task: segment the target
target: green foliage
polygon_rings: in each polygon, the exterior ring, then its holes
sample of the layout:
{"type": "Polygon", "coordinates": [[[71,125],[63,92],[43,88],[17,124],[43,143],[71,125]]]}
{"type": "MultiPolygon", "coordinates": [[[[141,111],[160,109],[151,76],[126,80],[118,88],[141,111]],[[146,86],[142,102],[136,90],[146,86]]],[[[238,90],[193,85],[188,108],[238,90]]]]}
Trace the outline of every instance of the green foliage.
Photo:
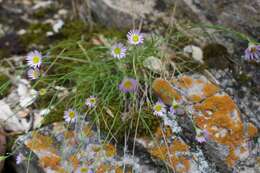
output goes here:
{"type": "MultiPolygon", "coordinates": [[[[69,108],[75,108],[82,114],[87,114],[96,124],[101,130],[107,132],[109,137],[113,136],[118,140],[122,140],[126,132],[133,135],[137,132],[140,135],[150,134],[157,126],[159,122],[158,118],[152,114],[150,106],[151,91],[144,88],[150,86],[155,77],[153,73],[143,68],[143,61],[150,56],[155,56],[161,58],[157,38],[146,40],[142,46],[128,46],[128,52],[126,58],[120,60],[112,58],[109,47],[102,45],[94,45],[88,40],[65,40],[57,44],[50,49],[49,61],[45,63],[52,67],[48,72],[46,76],[41,78],[35,85],[36,88],[49,87],[42,84],[54,84],[68,88],[70,94],[65,100],[58,103],[60,99],[54,98],[50,98],[52,95],[40,96],[38,105],[48,105],[48,99],[53,101],[48,107],[57,104],[56,108],[48,115],[44,118],[44,124],[62,120],[65,110],[69,108]],[[123,93],[119,90],[118,86],[125,77],[131,77],[137,79],[139,84],[139,92],[128,94],[123,93]],[[87,110],[84,105],[85,99],[92,95],[98,97],[98,104],[95,110],[87,110]],[[128,117],[123,121],[123,115],[128,117]]],[[[116,42],[104,35],[109,43],[116,42]]],[[[94,38],[97,34],[93,33],[94,38]]]]}
{"type": "Polygon", "coordinates": [[[47,17],[56,13],[58,9],[58,8],[55,7],[55,5],[52,5],[46,8],[41,8],[34,12],[33,15],[34,18],[41,19],[47,17]]]}
{"type": "Polygon", "coordinates": [[[0,99],[4,97],[9,93],[11,86],[11,82],[7,76],[3,74],[0,74],[0,99]]]}
{"type": "Polygon", "coordinates": [[[46,35],[46,34],[48,31],[52,31],[52,28],[50,24],[37,23],[35,24],[31,24],[27,30],[27,31],[23,36],[22,34],[21,39],[24,45],[27,45],[28,49],[29,51],[31,47],[35,45],[39,46],[40,45],[47,45],[50,41],[46,35]]]}
{"type": "Polygon", "coordinates": [[[90,42],[92,38],[97,35],[101,34],[107,37],[108,38],[112,38],[117,37],[115,38],[121,39],[125,37],[125,35],[126,31],[120,32],[113,28],[108,28],[104,26],[100,25],[96,25],[92,26],[83,22],[82,20],[74,20],[70,21],[66,21],[64,26],[61,30],[61,34],[60,34],[64,39],[68,39],[76,41],[84,39],[85,40],[89,40],[90,42]]]}

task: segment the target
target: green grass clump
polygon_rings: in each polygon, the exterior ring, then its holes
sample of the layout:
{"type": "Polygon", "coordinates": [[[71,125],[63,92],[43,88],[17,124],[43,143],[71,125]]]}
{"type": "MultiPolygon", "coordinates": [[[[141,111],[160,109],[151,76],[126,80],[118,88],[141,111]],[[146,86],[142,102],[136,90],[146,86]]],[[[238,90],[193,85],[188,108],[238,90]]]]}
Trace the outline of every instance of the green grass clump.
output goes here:
{"type": "Polygon", "coordinates": [[[8,77],[8,76],[5,75],[0,73],[0,99],[1,99],[6,96],[9,92],[11,88],[11,82],[8,77]]]}
{"type": "MultiPolygon", "coordinates": [[[[42,96],[42,103],[40,102],[37,104],[50,107],[55,104],[56,107],[50,114],[45,117],[44,124],[46,124],[61,120],[65,109],[72,108],[77,109],[81,114],[86,115],[103,131],[107,133],[109,137],[114,137],[118,140],[122,139],[126,132],[130,134],[147,135],[158,127],[159,119],[152,114],[151,109],[152,96],[150,88],[147,90],[148,86],[150,86],[156,75],[152,72],[144,68],[143,61],[150,56],[154,56],[163,59],[158,44],[158,39],[155,37],[145,41],[144,45],[136,46],[128,46],[128,50],[126,58],[120,60],[113,58],[110,54],[110,46],[106,45],[94,45],[86,40],[71,40],[63,41],[49,49],[50,54],[45,66],[45,71],[50,67],[46,75],[36,82],[35,87],[42,88],[42,86],[47,87],[42,84],[53,84],[67,88],[69,92],[69,96],[64,101],[60,101],[57,97],[53,99],[48,96],[42,96]],[[119,90],[118,86],[125,77],[135,78],[138,82],[138,91],[134,93],[123,93],[119,90]],[[96,96],[98,100],[97,108],[93,110],[86,109],[85,103],[85,99],[92,95],[96,96]],[[48,105],[48,100],[52,100],[53,103],[48,105]],[[123,116],[127,117],[125,120],[123,116]]],[[[104,35],[108,43],[112,44],[116,42],[110,36],[104,35]]],[[[93,36],[97,35],[94,32],[93,36]]]]}

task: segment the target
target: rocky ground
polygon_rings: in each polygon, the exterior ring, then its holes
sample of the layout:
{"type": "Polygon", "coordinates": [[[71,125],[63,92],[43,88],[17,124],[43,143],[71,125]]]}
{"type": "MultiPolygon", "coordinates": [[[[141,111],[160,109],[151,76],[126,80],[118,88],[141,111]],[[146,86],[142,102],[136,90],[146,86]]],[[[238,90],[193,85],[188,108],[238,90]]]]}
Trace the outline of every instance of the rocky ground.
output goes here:
{"type": "MultiPolygon", "coordinates": [[[[89,172],[106,173],[134,172],[221,173],[260,173],[260,140],[259,136],[260,122],[260,67],[259,62],[250,62],[244,61],[244,51],[247,47],[249,38],[259,43],[260,16],[259,11],[260,3],[256,0],[227,1],[153,0],[88,0],[71,1],[29,0],[0,0],[0,139],[1,171],[6,172],[24,173],[57,172],[89,172]],[[77,49],[67,42],[79,44],[80,49],[97,45],[109,46],[109,34],[113,39],[122,37],[126,31],[134,27],[140,27],[148,39],[155,34],[167,39],[167,44],[161,44],[159,49],[167,59],[163,60],[153,55],[145,59],[142,68],[152,73],[155,77],[151,85],[146,88],[153,97],[157,97],[167,106],[171,106],[172,100],[176,100],[176,111],[174,116],[167,114],[158,118],[150,119],[152,128],[149,132],[138,131],[134,134],[123,132],[123,138],[117,139],[116,133],[100,129],[91,118],[86,117],[71,126],[62,121],[66,99],[70,92],[76,92],[55,81],[51,86],[51,93],[46,94],[46,88],[37,86],[27,79],[25,69],[25,54],[34,49],[42,50],[47,55],[60,49],[60,45],[68,45],[72,50],[77,49]],[[50,106],[45,102],[51,98],[48,94],[57,96],[60,101],[65,103],[58,106],[50,106]],[[198,134],[207,131],[207,139],[203,143],[197,142],[198,134]],[[17,163],[19,157],[21,162],[17,163]]],[[[113,109],[106,109],[106,114],[113,118],[113,109]]],[[[122,119],[127,119],[130,112],[122,112],[122,119]]],[[[60,72],[58,67],[50,72],[60,72]]],[[[137,122],[142,121],[137,118],[137,122]]]]}

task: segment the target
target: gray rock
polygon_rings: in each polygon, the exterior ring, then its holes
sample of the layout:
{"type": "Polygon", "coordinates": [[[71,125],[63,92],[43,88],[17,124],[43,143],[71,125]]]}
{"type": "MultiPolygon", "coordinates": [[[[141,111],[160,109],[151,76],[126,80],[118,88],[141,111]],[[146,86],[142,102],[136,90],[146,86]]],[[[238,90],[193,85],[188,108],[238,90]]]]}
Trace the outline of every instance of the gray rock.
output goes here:
{"type": "Polygon", "coordinates": [[[141,18],[145,19],[146,15],[150,15],[154,9],[153,8],[155,4],[154,0],[149,1],[143,0],[135,0],[131,1],[125,0],[91,0],[90,3],[90,7],[97,20],[104,24],[108,26],[115,26],[121,28],[125,28],[133,26],[134,20],[139,20],[139,22],[141,18]]]}
{"type": "MultiPolygon", "coordinates": [[[[0,156],[4,156],[4,155],[6,151],[6,136],[3,134],[2,129],[1,127],[0,130],[0,156]]],[[[0,162],[0,171],[1,173],[4,166],[4,162],[6,161],[2,160],[0,162]]]]}
{"type": "Polygon", "coordinates": [[[233,98],[242,112],[248,116],[243,117],[245,120],[253,122],[257,127],[259,130],[260,126],[260,119],[258,115],[260,115],[260,101],[259,103],[260,98],[259,91],[252,89],[255,87],[251,84],[250,80],[247,82],[239,80],[239,78],[236,79],[232,74],[232,73],[229,69],[225,69],[228,71],[210,69],[211,72],[217,79],[222,88],[233,98]]]}
{"type": "MultiPolygon", "coordinates": [[[[242,168],[248,169],[254,166],[256,170],[258,166],[256,162],[257,154],[250,154],[254,150],[259,153],[259,148],[255,145],[248,145],[248,141],[252,141],[253,138],[257,136],[257,129],[254,125],[250,123],[243,117],[249,113],[241,113],[237,107],[235,102],[230,96],[225,93],[216,85],[210,82],[205,76],[199,74],[195,74],[190,76],[186,75],[182,75],[172,81],[172,87],[175,91],[170,91],[171,84],[166,82],[161,79],[156,79],[153,84],[153,88],[157,96],[163,100],[166,104],[169,98],[168,96],[175,98],[179,106],[185,110],[185,115],[180,116],[178,115],[176,119],[179,124],[173,123],[174,118],[166,118],[173,116],[168,114],[162,116],[163,124],[168,126],[174,134],[179,134],[176,136],[181,136],[190,147],[199,146],[208,160],[216,165],[218,171],[222,173],[229,173],[240,170],[242,168]],[[204,144],[201,145],[197,131],[198,128],[206,131],[206,135],[204,135],[204,144]],[[182,132],[175,130],[178,125],[182,127],[182,132]],[[195,140],[199,143],[194,144],[195,140]],[[195,128],[196,126],[196,132],[194,135],[195,128]],[[252,160],[249,158],[255,158],[252,160]]],[[[230,82],[235,80],[229,79],[230,82]]]]}
{"type": "Polygon", "coordinates": [[[11,93],[6,97],[0,100],[0,122],[4,130],[15,132],[20,131],[27,131],[32,127],[33,123],[33,118],[28,107],[36,100],[37,96],[37,91],[31,88],[29,81],[28,81],[24,79],[14,79],[15,87],[11,93]]]}
{"type": "Polygon", "coordinates": [[[103,140],[105,136],[100,135],[99,132],[92,129],[92,124],[83,120],[68,127],[68,125],[63,123],[56,123],[24,135],[19,137],[14,148],[16,155],[20,153],[23,155],[23,161],[19,164],[13,164],[18,173],[23,173],[24,169],[28,168],[30,172],[38,173],[47,172],[45,173],[54,172],[80,172],[81,170],[86,168],[95,172],[101,171],[102,172],[110,172],[132,170],[135,172],[143,172],[152,173],[159,172],[159,169],[150,164],[145,163],[146,159],[141,161],[139,157],[133,156],[126,150],[124,151],[120,151],[115,144],[110,143],[107,141],[103,140]],[[28,167],[28,163],[30,163],[30,167],[28,167]]]}
{"type": "Polygon", "coordinates": [[[173,6],[176,6],[176,16],[182,14],[182,16],[201,23],[202,22],[216,24],[220,24],[248,34],[257,38],[260,33],[260,14],[259,10],[260,6],[260,1],[256,0],[241,0],[237,1],[233,0],[224,0],[222,1],[214,0],[165,0],[161,1],[157,0],[130,0],[90,0],[90,7],[92,12],[100,22],[106,25],[111,26],[116,26],[121,28],[129,27],[133,25],[133,20],[138,20],[143,19],[150,21],[157,22],[157,19],[163,18],[164,22],[168,22],[167,17],[170,10],[173,6]]]}

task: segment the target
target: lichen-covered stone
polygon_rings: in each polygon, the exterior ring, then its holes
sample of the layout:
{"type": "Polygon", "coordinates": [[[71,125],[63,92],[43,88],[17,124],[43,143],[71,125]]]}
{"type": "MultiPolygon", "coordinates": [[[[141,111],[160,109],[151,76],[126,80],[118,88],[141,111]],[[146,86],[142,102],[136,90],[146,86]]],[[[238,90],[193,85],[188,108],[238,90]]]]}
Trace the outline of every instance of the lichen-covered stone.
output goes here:
{"type": "MultiPolygon", "coordinates": [[[[179,76],[177,79],[172,80],[172,86],[166,91],[161,91],[160,89],[166,81],[158,83],[158,79],[154,81],[153,88],[155,92],[166,104],[170,101],[160,96],[167,91],[173,92],[172,90],[181,95],[182,101],[182,105],[186,111],[186,115],[187,119],[192,119],[195,126],[208,132],[209,138],[205,145],[204,152],[209,158],[212,161],[216,163],[221,172],[230,172],[234,167],[236,171],[237,166],[250,157],[250,153],[253,149],[248,145],[248,141],[252,141],[252,138],[257,135],[257,128],[251,123],[244,122],[241,117],[247,115],[241,114],[237,106],[230,96],[220,90],[218,86],[209,81],[205,76],[195,74],[190,76],[184,75],[179,76]]],[[[180,126],[185,127],[182,123],[180,126]]]]}
{"type": "MultiPolygon", "coordinates": [[[[142,164],[138,157],[132,156],[127,153],[120,155],[116,145],[104,140],[104,137],[94,130],[91,123],[83,121],[76,123],[74,127],[69,127],[63,123],[54,123],[54,124],[32,132],[19,138],[17,142],[16,149],[24,154],[27,159],[31,151],[36,157],[33,161],[37,161],[39,167],[48,173],[51,172],[58,172],[62,173],[79,172],[82,170],[90,170],[101,173],[110,172],[119,172],[125,170],[125,172],[131,170],[135,172],[146,172],[151,173],[156,172],[156,169],[152,168],[147,164],[142,164]],[[29,152],[21,152],[28,148],[29,152]]],[[[22,166],[29,160],[25,160],[22,164],[17,167],[22,166]]]]}
{"type": "Polygon", "coordinates": [[[176,133],[173,133],[173,128],[167,125],[165,126],[163,125],[162,127],[158,127],[157,131],[155,134],[154,138],[150,139],[144,138],[138,138],[137,141],[142,144],[155,159],[159,160],[165,164],[168,168],[168,170],[173,171],[177,173],[205,173],[208,171],[212,173],[216,172],[215,168],[206,161],[205,157],[199,148],[194,149],[192,150],[190,146],[183,141],[183,139],[177,136],[176,133]]]}

